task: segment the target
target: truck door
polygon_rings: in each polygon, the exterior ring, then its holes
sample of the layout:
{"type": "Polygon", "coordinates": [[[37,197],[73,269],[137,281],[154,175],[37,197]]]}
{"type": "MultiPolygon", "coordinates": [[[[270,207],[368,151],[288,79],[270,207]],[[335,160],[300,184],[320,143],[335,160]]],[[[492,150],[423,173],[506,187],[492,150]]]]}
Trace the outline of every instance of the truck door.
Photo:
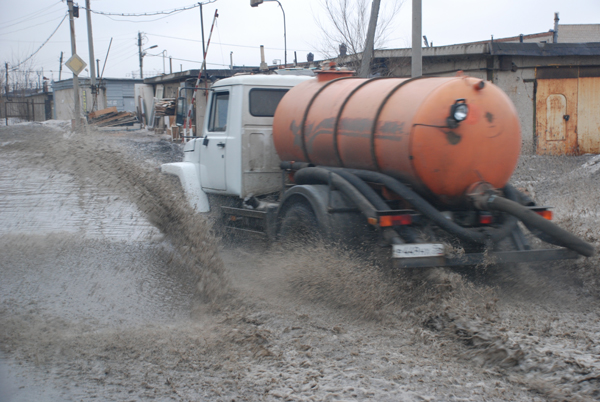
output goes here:
{"type": "Polygon", "coordinates": [[[209,119],[207,127],[207,131],[201,145],[201,182],[203,188],[218,190],[227,190],[226,186],[225,161],[226,146],[229,128],[228,125],[229,91],[220,91],[213,92],[210,106],[209,119]]]}

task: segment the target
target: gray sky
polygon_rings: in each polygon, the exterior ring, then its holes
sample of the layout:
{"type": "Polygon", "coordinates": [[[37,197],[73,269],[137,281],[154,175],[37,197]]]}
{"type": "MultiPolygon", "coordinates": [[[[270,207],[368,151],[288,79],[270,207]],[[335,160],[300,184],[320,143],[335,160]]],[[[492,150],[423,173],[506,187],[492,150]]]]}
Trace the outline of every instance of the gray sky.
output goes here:
{"type": "MultiPolygon", "coordinates": [[[[569,24],[600,23],[600,0],[423,0],[423,33],[436,46],[495,38],[548,31],[553,25],[554,12],[560,12],[560,23],[569,24]]],[[[162,15],[144,18],[107,16],[92,14],[95,58],[104,62],[111,36],[114,40],[106,64],[105,77],[139,77],[137,38],[138,30],[144,33],[144,47],[159,46],[148,51],[144,61],[144,77],[163,73],[163,50],[166,55],[165,70],[169,72],[169,56],[173,57],[173,72],[201,67],[202,53],[199,7],[166,16],[162,15]]],[[[271,64],[274,59],[283,60],[283,14],[276,2],[265,3],[255,8],[250,8],[250,0],[219,0],[203,7],[206,39],[216,10],[219,14],[208,53],[208,68],[228,68],[231,51],[234,64],[257,66],[260,61],[259,45],[264,45],[267,63],[271,64]]],[[[9,62],[9,68],[33,53],[53,32],[67,11],[66,2],[55,0],[30,0],[22,1],[0,0],[0,62],[9,62]]],[[[280,0],[286,12],[288,61],[293,61],[295,50],[299,61],[305,61],[307,52],[313,52],[317,60],[321,58],[319,29],[314,17],[323,13],[319,0],[280,0]]],[[[35,70],[43,70],[46,77],[58,80],[60,51],[64,52],[66,61],[71,54],[68,17],[46,45],[34,56],[31,67],[35,70]]],[[[91,0],[91,10],[115,13],[148,13],[179,8],[196,4],[190,0],[146,0],[142,1],[120,0],[91,0]]],[[[406,0],[383,47],[390,48],[409,47],[411,42],[411,0],[406,0]]],[[[89,62],[85,11],[80,9],[80,18],[75,21],[78,55],[89,62]]],[[[62,79],[72,77],[70,71],[64,66],[62,79]]],[[[80,0],[78,5],[85,7],[85,0],[80,0]]],[[[84,71],[80,75],[84,77],[90,73],[84,71]]],[[[383,4],[394,0],[381,0],[383,4]]]]}

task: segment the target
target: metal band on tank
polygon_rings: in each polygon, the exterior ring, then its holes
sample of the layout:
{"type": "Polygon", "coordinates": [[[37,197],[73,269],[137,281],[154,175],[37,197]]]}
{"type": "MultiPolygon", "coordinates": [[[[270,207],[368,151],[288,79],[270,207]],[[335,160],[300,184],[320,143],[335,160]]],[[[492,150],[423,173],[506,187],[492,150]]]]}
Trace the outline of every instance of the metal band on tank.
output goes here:
{"type": "Polygon", "coordinates": [[[304,157],[306,162],[311,163],[306,146],[305,137],[305,125],[308,114],[313,103],[316,98],[326,87],[335,82],[346,79],[355,79],[359,77],[342,77],[340,78],[334,79],[327,82],[322,86],[315,92],[310,100],[307,105],[300,125],[300,132],[302,149],[304,157]]]}
{"type": "Polygon", "coordinates": [[[374,117],[373,124],[371,131],[370,141],[371,149],[371,155],[373,164],[378,172],[381,172],[381,169],[378,163],[375,152],[375,133],[379,117],[381,113],[383,108],[386,104],[390,97],[399,89],[404,85],[419,79],[428,78],[432,78],[430,77],[419,76],[421,77],[416,77],[410,78],[400,83],[393,88],[386,96],[382,101],[374,117]]]}
{"type": "Polygon", "coordinates": [[[352,90],[345,98],[342,104],[334,121],[333,134],[333,147],[337,161],[337,162],[340,167],[344,167],[343,161],[342,161],[338,145],[338,133],[339,121],[345,107],[349,100],[359,89],[363,87],[367,84],[375,80],[384,79],[389,79],[392,77],[374,77],[376,78],[367,79],[352,90]]]}

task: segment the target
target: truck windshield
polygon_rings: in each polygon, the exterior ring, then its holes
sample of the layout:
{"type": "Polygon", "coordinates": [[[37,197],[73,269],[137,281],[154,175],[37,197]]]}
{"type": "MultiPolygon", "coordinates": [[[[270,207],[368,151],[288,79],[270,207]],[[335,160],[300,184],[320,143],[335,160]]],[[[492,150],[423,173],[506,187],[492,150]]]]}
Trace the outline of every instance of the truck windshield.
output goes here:
{"type": "Polygon", "coordinates": [[[249,99],[250,115],[257,117],[273,117],[276,109],[283,96],[287,93],[288,89],[273,89],[255,88],[250,90],[249,99]]]}
{"type": "Polygon", "coordinates": [[[209,126],[209,131],[226,131],[228,108],[229,96],[229,92],[218,92],[213,94],[212,104],[211,108],[209,126]]]}

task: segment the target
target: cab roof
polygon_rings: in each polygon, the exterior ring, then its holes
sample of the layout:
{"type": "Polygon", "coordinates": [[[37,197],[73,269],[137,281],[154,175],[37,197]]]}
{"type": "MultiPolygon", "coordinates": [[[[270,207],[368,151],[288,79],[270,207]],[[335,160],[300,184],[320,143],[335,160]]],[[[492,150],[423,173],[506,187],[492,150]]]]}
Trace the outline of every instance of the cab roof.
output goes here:
{"type": "Polygon", "coordinates": [[[227,78],[218,81],[213,84],[213,88],[217,87],[238,85],[259,86],[288,87],[292,87],[310,79],[315,79],[315,77],[298,75],[241,75],[227,78]]]}

